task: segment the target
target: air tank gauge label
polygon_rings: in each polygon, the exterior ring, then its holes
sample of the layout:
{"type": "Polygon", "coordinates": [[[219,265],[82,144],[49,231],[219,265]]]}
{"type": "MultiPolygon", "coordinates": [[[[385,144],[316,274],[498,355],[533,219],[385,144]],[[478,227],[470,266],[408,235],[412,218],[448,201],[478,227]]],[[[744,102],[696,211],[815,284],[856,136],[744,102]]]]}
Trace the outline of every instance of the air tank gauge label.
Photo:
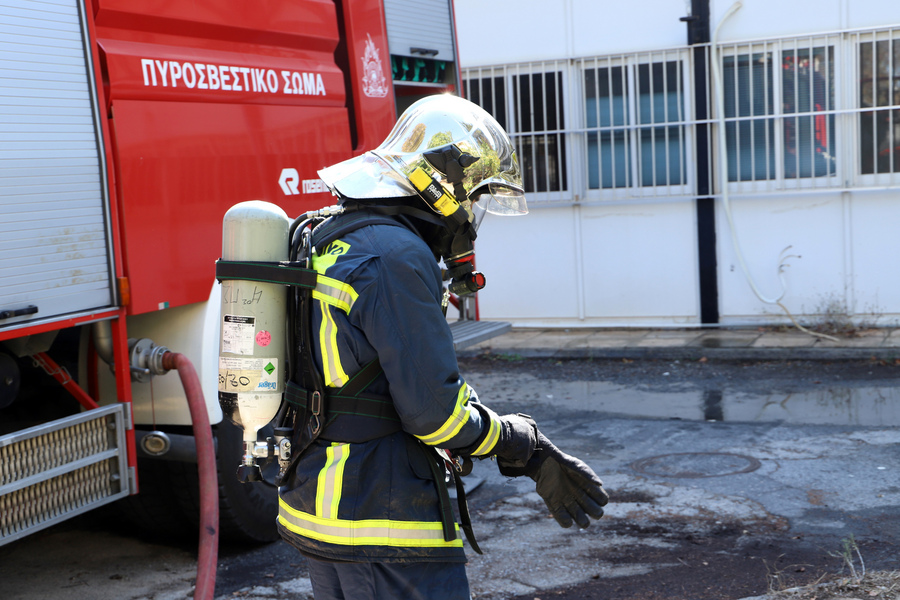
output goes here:
{"type": "Polygon", "coordinates": [[[219,357],[219,363],[218,392],[276,392],[280,391],[279,377],[278,358],[253,358],[219,357]]]}
{"type": "Polygon", "coordinates": [[[224,315],[222,327],[222,351],[233,354],[244,355],[252,355],[254,351],[255,322],[256,318],[251,316],[228,315],[224,315]]]}

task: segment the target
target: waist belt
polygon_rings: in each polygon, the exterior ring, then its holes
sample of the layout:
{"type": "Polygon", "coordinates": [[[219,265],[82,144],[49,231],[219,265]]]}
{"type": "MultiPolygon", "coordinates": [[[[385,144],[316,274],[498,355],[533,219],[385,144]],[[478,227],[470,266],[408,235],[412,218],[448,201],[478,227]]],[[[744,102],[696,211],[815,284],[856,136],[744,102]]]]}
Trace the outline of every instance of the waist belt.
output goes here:
{"type": "MultiPolygon", "coordinates": [[[[363,392],[382,371],[377,358],[360,369],[343,387],[326,390],[325,397],[318,400],[308,400],[315,396],[293,381],[286,384],[285,400],[303,411],[309,408],[311,413],[323,422],[322,438],[331,441],[358,443],[369,441],[395,433],[402,430],[401,421],[389,396],[371,394],[363,392]],[[364,417],[363,421],[357,426],[344,417],[364,417]],[[340,433],[329,434],[329,427],[339,424],[340,433]],[[319,406],[307,406],[316,402],[319,406]]],[[[440,453],[420,442],[417,446],[426,454],[438,494],[444,537],[445,541],[452,541],[456,536],[447,483],[447,471],[451,472],[456,484],[457,496],[461,526],[472,547],[479,554],[483,553],[476,542],[460,477],[449,468],[450,464],[440,453]]]]}
{"type": "Polygon", "coordinates": [[[402,430],[401,420],[394,407],[390,396],[367,393],[363,392],[382,371],[377,357],[361,369],[341,388],[326,388],[324,398],[317,398],[302,386],[292,381],[287,382],[285,390],[285,400],[298,408],[302,412],[307,410],[322,423],[322,434],[326,440],[334,437],[333,441],[359,443],[376,439],[402,430]],[[341,433],[333,436],[328,436],[328,429],[337,423],[342,423],[341,433]],[[366,418],[364,422],[355,421],[346,417],[359,417],[366,418]]]}

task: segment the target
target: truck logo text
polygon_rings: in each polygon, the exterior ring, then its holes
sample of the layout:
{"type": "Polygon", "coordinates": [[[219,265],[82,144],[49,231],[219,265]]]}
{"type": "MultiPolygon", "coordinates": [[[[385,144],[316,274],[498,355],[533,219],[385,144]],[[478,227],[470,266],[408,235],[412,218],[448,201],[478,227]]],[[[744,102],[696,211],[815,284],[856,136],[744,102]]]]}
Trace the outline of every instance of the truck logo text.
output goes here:
{"type": "Polygon", "coordinates": [[[190,89],[266,93],[274,94],[327,95],[321,74],[240,66],[158,60],[143,58],[141,62],[144,85],[148,87],[182,87],[190,89]]]}
{"type": "Polygon", "coordinates": [[[284,194],[289,196],[291,195],[319,193],[328,191],[323,180],[317,179],[302,180],[302,192],[300,187],[301,183],[298,171],[294,168],[284,168],[279,178],[279,184],[284,194]]]}

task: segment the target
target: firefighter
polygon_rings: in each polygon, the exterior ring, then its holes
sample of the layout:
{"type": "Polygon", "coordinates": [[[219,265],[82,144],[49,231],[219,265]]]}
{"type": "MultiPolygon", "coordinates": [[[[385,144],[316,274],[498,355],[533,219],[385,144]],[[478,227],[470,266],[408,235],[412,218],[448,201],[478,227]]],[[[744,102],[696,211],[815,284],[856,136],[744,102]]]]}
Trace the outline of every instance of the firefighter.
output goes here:
{"type": "MultiPolygon", "coordinates": [[[[447,491],[448,465],[460,470],[473,458],[496,458],[502,474],[530,477],[559,525],[587,527],[591,518],[601,518],[607,497],[599,478],[585,463],[558,450],[525,414],[500,416],[480,402],[474,390],[460,376],[451,334],[445,315],[444,276],[461,294],[484,283],[472,269],[472,243],[484,212],[525,213],[526,206],[518,164],[511,142],[501,126],[482,108],[458,97],[443,95],[424,98],[405,111],[386,140],[377,149],[318,172],[345,210],[313,230],[311,265],[318,274],[318,286],[312,296],[311,345],[315,363],[327,392],[310,428],[318,430],[279,489],[278,527],[282,537],[307,557],[316,599],[470,599],[460,527],[454,520],[447,491]]],[[[468,530],[467,513],[461,520],[468,530]]]]}

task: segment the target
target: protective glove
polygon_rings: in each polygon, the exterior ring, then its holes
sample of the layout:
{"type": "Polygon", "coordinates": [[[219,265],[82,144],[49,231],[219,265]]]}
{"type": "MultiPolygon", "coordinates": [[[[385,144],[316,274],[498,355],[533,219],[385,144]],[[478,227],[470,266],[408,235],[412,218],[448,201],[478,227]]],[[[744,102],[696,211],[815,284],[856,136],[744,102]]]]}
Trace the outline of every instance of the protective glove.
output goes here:
{"type": "Polygon", "coordinates": [[[589,516],[599,520],[604,514],[603,508],[608,502],[608,496],[603,487],[602,482],[592,469],[582,461],[561,451],[541,433],[532,422],[537,438],[537,448],[524,466],[508,460],[498,455],[498,463],[501,474],[513,477],[527,475],[536,482],[536,490],[560,526],[567,528],[575,522],[582,528],[587,528],[590,524],[589,516]]]}
{"type": "Polygon", "coordinates": [[[533,420],[526,415],[516,414],[510,414],[499,417],[499,438],[490,455],[506,461],[510,466],[524,468],[533,455],[537,446],[537,436],[538,432],[533,420]]]}
{"type": "Polygon", "coordinates": [[[537,447],[537,430],[533,420],[526,415],[514,414],[499,416],[489,408],[477,402],[472,402],[471,406],[481,414],[484,429],[481,436],[470,446],[452,451],[456,456],[483,459],[493,457],[502,458],[511,465],[517,467],[525,467],[537,447]]]}

